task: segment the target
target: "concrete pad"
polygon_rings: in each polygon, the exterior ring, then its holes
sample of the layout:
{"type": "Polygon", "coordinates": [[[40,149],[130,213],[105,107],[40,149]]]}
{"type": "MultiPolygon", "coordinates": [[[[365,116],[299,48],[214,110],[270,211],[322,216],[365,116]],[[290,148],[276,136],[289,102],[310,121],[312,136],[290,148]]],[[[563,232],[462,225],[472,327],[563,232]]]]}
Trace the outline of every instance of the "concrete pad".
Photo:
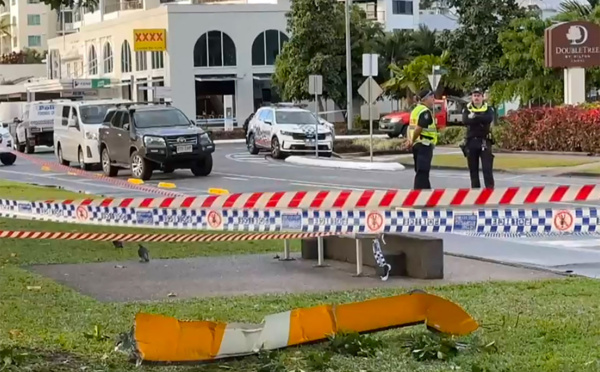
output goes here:
{"type": "Polygon", "coordinates": [[[365,277],[354,277],[355,265],[327,260],[328,267],[316,268],[313,262],[300,259],[297,254],[294,261],[281,261],[274,259],[272,254],[261,255],[247,255],[165,260],[153,260],[145,265],[136,261],[81,264],[37,265],[28,268],[33,271],[99,300],[110,302],[160,300],[168,298],[169,293],[175,293],[178,298],[225,296],[276,293],[288,293],[330,291],[380,287],[410,287],[495,280],[529,280],[561,277],[552,273],[514,267],[450,256],[445,257],[445,280],[428,280],[401,278],[390,278],[386,283],[377,278],[373,268],[364,267],[365,277]]]}
{"type": "Polygon", "coordinates": [[[366,170],[389,171],[400,171],[406,169],[401,163],[382,162],[369,162],[359,161],[337,160],[332,160],[324,158],[320,158],[299,156],[291,156],[285,159],[285,162],[292,164],[341,169],[366,170]]]}

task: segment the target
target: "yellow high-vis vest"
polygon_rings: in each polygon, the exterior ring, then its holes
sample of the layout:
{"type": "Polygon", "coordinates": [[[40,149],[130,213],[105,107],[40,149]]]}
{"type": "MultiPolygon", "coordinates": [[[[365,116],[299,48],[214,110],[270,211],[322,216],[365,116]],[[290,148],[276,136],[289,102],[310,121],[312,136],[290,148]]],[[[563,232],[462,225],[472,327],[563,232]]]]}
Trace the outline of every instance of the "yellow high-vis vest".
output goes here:
{"type": "Polygon", "coordinates": [[[424,145],[437,144],[438,140],[437,122],[436,118],[428,107],[422,104],[418,104],[411,113],[410,118],[409,126],[407,135],[409,139],[412,139],[413,134],[416,129],[418,125],[418,121],[421,114],[426,111],[430,112],[432,119],[432,123],[427,128],[423,128],[419,138],[417,139],[415,143],[421,143],[424,145]]]}

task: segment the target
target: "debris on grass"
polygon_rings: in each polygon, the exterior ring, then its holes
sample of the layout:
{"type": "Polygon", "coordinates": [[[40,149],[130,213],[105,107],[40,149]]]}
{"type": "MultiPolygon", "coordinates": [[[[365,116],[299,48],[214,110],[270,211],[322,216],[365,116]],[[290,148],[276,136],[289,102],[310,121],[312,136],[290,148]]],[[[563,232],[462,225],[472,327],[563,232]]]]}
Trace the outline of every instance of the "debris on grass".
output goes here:
{"type": "Polygon", "coordinates": [[[457,356],[459,353],[468,351],[475,352],[488,352],[497,351],[497,347],[495,341],[484,343],[479,338],[475,336],[467,340],[462,341],[456,337],[439,333],[424,332],[410,334],[402,337],[404,345],[409,351],[412,357],[418,361],[429,361],[433,360],[448,361],[457,356]]]}
{"type": "Polygon", "coordinates": [[[338,332],[335,336],[330,337],[329,350],[335,353],[360,357],[368,357],[375,356],[379,350],[383,348],[383,343],[381,340],[377,339],[370,335],[356,333],[354,332],[338,332]]]}

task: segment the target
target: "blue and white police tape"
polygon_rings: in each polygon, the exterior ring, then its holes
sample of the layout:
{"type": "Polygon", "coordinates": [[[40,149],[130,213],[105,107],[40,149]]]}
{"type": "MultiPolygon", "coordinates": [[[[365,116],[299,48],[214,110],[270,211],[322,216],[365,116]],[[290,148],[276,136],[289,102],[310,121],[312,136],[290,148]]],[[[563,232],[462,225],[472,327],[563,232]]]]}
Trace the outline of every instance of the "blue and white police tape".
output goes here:
{"type": "Polygon", "coordinates": [[[245,231],[250,232],[315,232],[338,233],[441,233],[523,235],[574,234],[600,234],[600,220],[598,208],[544,209],[484,209],[471,211],[459,210],[395,210],[381,211],[271,210],[131,208],[92,206],[80,206],[65,204],[0,200],[0,216],[24,219],[98,225],[121,226],[191,230],[245,231]]]}

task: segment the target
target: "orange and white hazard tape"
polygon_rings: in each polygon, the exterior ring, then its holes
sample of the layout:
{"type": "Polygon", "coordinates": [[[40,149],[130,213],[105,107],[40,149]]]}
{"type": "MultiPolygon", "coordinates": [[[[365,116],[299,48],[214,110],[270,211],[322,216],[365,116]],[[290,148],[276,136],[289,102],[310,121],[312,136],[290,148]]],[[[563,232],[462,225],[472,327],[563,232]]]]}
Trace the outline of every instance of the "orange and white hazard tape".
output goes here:
{"type": "Polygon", "coordinates": [[[4,231],[0,230],[0,238],[11,239],[63,240],[90,241],[111,241],[134,242],[221,242],[244,241],[273,240],[289,240],[328,236],[336,235],[333,233],[237,233],[215,234],[185,234],[167,233],[157,234],[105,233],[60,232],[22,231],[4,231]]]}

